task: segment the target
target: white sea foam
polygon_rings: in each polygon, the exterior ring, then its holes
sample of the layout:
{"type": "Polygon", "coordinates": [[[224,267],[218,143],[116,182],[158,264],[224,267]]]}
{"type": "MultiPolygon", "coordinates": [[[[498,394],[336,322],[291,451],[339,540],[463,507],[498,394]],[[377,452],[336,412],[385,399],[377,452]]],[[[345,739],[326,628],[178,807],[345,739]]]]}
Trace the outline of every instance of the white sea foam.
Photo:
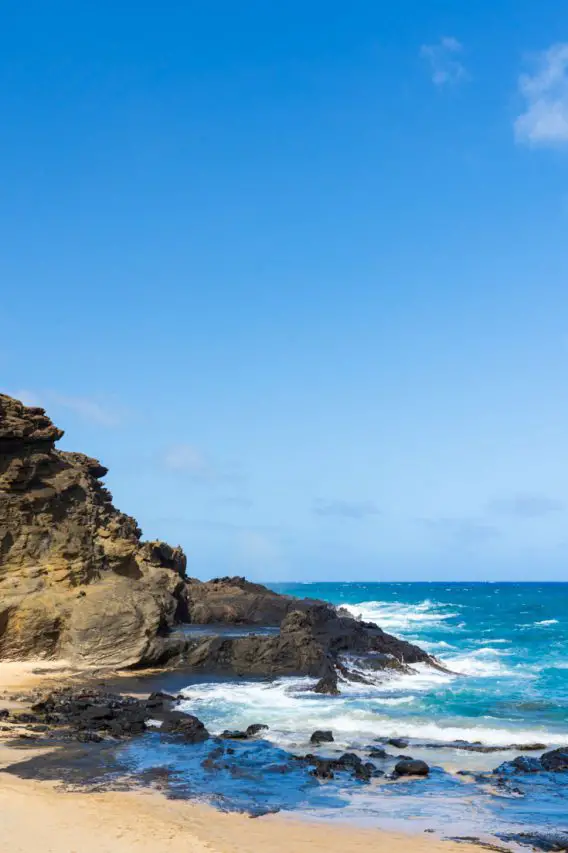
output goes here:
{"type": "MultiPolygon", "coordinates": [[[[341,683],[341,695],[334,698],[316,695],[310,689],[316,681],[308,678],[281,679],[271,682],[251,682],[241,681],[192,685],[182,692],[188,697],[181,707],[200,716],[214,734],[227,728],[241,729],[253,723],[265,723],[270,727],[265,736],[286,749],[307,750],[311,733],[316,729],[332,729],[338,749],[365,746],[377,737],[405,737],[419,741],[438,741],[443,744],[456,740],[477,741],[493,746],[541,742],[552,745],[568,745],[568,733],[561,734],[527,723],[523,729],[517,728],[518,722],[489,717],[454,716],[456,706],[452,698],[452,691],[459,699],[460,691],[493,691],[493,684],[500,679],[526,680],[538,677],[540,668],[527,661],[517,664],[514,657],[515,647],[511,640],[491,636],[492,629],[486,628],[470,641],[469,649],[459,648],[457,642],[469,635],[456,633],[465,626],[460,606],[427,600],[417,603],[368,601],[342,606],[351,614],[377,623],[385,630],[414,641],[443,660],[451,670],[450,674],[438,671],[425,664],[414,666],[414,674],[359,672],[373,683],[341,683]],[[443,630],[448,640],[456,640],[456,645],[437,638],[443,630]],[[436,639],[423,639],[432,628],[436,639]]],[[[556,624],[558,620],[544,620],[524,627],[543,627],[556,624]]],[[[549,666],[566,670],[568,664],[561,660],[549,666]]],[[[349,669],[357,669],[356,661],[345,659],[349,669]]]]}
{"type": "Polygon", "coordinates": [[[448,624],[448,620],[452,620],[459,615],[454,608],[448,612],[445,605],[426,600],[418,604],[411,604],[400,602],[365,601],[354,604],[345,604],[341,606],[352,615],[367,621],[375,622],[386,631],[402,634],[418,630],[422,627],[435,627],[449,630],[453,630],[459,626],[448,624]]]}
{"type": "MultiPolygon", "coordinates": [[[[349,693],[330,699],[317,696],[306,689],[314,684],[312,679],[282,679],[272,683],[231,683],[194,685],[183,691],[189,698],[179,706],[184,710],[199,714],[214,732],[226,727],[242,728],[257,721],[270,725],[265,737],[286,748],[305,748],[313,731],[319,728],[332,729],[338,749],[357,745],[364,745],[377,737],[406,737],[422,741],[439,741],[446,744],[456,740],[477,741],[494,746],[540,742],[568,745],[568,734],[550,736],[545,729],[532,729],[522,730],[495,725],[495,719],[472,726],[469,720],[462,725],[456,724],[447,725],[415,716],[398,718],[391,716],[387,709],[392,706],[409,704],[415,700],[415,695],[381,697],[379,692],[372,701],[355,706],[349,693]]],[[[420,672],[416,677],[420,683],[420,672]]]]}

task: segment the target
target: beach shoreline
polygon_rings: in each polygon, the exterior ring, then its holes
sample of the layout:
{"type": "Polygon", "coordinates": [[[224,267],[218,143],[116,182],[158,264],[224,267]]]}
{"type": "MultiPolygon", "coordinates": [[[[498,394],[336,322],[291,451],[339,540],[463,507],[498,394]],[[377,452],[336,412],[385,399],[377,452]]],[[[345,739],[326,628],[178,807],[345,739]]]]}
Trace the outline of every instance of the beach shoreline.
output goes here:
{"type": "MultiPolygon", "coordinates": [[[[16,764],[53,751],[50,747],[32,746],[24,740],[21,748],[14,744],[13,734],[2,731],[0,742],[0,812],[2,819],[0,850],[12,853],[33,853],[39,848],[48,853],[147,853],[273,853],[309,851],[313,853],[348,853],[372,849],[404,853],[411,847],[414,853],[464,853],[468,846],[417,833],[398,833],[314,820],[302,820],[296,816],[270,815],[255,820],[243,814],[221,812],[212,807],[183,800],[173,800],[150,788],[125,791],[78,791],[54,782],[20,778],[17,773],[16,764]]],[[[12,691],[47,690],[94,673],[70,668],[66,662],[38,662],[0,663],[0,708],[25,707],[20,699],[8,698],[12,691]]]]}

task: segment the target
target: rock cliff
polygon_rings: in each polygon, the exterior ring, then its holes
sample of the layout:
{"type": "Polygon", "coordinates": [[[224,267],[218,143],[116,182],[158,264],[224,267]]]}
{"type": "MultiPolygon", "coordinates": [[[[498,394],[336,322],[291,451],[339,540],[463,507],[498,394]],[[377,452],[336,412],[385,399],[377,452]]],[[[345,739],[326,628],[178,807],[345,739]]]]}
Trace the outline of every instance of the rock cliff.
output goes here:
{"type": "Polygon", "coordinates": [[[200,671],[263,675],[307,674],[320,677],[317,692],[337,693],[337,678],[366,681],[365,670],[403,669],[414,663],[440,664],[419,648],[384,633],[378,626],[361,622],[323,602],[281,595],[243,578],[222,578],[206,582],[185,578],[186,560],[182,550],[160,542],[143,542],[136,521],[113,507],[112,496],[101,481],[108,470],[96,460],[79,453],[59,451],[54,447],[63,434],[41,410],[0,394],[0,659],[48,657],[112,668],[161,664],[178,655],[183,664],[200,671]],[[248,635],[228,637],[213,626],[219,624],[280,627],[279,635],[248,635]],[[212,626],[208,635],[171,630],[181,622],[212,626]]]}
{"type": "Polygon", "coordinates": [[[111,666],[130,666],[161,662],[179,651],[181,640],[168,634],[178,618],[186,615],[185,556],[181,550],[160,542],[141,542],[137,521],[114,508],[111,495],[100,480],[108,471],[96,460],[79,453],[57,451],[55,444],[63,435],[40,408],[28,407],[8,396],[0,395],[0,658],[56,657],[111,666]]]}

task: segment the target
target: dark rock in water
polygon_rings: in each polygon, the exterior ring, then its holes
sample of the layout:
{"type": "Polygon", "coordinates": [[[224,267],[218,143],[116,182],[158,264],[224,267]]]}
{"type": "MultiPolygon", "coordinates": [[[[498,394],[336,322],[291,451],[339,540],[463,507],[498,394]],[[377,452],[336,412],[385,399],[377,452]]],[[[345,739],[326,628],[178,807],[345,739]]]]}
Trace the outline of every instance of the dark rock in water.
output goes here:
{"type": "Polygon", "coordinates": [[[406,749],[409,744],[409,740],[402,738],[391,738],[387,740],[386,739],[386,743],[398,749],[406,749]]]}
{"type": "Polygon", "coordinates": [[[314,777],[325,780],[330,780],[334,778],[334,762],[331,760],[320,759],[318,760],[314,769],[310,772],[314,777]]]}
{"type": "Polygon", "coordinates": [[[164,701],[173,702],[183,698],[181,695],[175,696],[166,692],[160,691],[155,691],[157,692],[152,692],[148,698],[147,702],[151,702],[155,700],[160,700],[164,701]]]}
{"type": "Polygon", "coordinates": [[[327,743],[334,742],[333,732],[329,730],[317,730],[313,732],[310,738],[310,743],[317,745],[323,743],[327,743]]]}
{"type": "Polygon", "coordinates": [[[184,715],[184,719],[170,719],[163,722],[161,730],[165,733],[179,735],[188,743],[198,743],[208,740],[210,736],[203,723],[196,717],[192,715],[184,715]]]}
{"type": "Polygon", "coordinates": [[[527,773],[540,772],[543,768],[542,762],[538,759],[525,756],[519,756],[511,762],[512,767],[517,771],[527,773]]]}
{"type": "Polygon", "coordinates": [[[315,765],[314,770],[309,772],[317,778],[326,780],[334,778],[336,773],[343,772],[347,772],[351,774],[354,779],[364,782],[369,782],[372,778],[376,778],[385,774],[378,770],[372,762],[364,762],[360,757],[353,753],[345,753],[336,759],[330,758],[323,758],[310,754],[305,756],[303,760],[306,764],[315,765]]]}
{"type": "Polygon", "coordinates": [[[339,689],[337,672],[332,662],[327,660],[323,668],[321,676],[315,687],[313,688],[313,692],[326,695],[339,695],[341,691],[339,689]]]}
{"type": "Polygon", "coordinates": [[[539,759],[526,756],[517,756],[514,760],[504,763],[494,770],[494,774],[508,774],[517,772],[526,773],[531,773],[542,772],[543,768],[543,764],[539,759]]]}
{"type": "Polygon", "coordinates": [[[234,730],[236,731],[224,730],[220,735],[221,738],[227,740],[246,740],[249,736],[246,731],[234,730]]]}
{"type": "Polygon", "coordinates": [[[103,739],[100,732],[115,738],[129,738],[142,734],[146,729],[146,723],[151,717],[162,721],[162,732],[180,734],[188,742],[197,743],[210,737],[202,723],[196,717],[162,707],[163,700],[141,700],[133,697],[93,690],[75,690],[66,688],[56,691],[34,704],[38,712],[35,716],[45,722],[40,728],[62,730],[82,743],[97,743],[103,739]]]}
{"type": "Polygon", "coordinates": [[[161,691],[152,692],[145,703],[147,708],[160,708],[171,704],[179,699],[185,697],[177,697],[161,691]]]}
{"type": "Polygon", "coordinates": [[[417,647],[384,633],[379,627],[371,623],[364,623],[342,615],[331,605],[321,604],[302,610],[293,610],[283,619],[278,636],[251,635],[236,637],[213,636],[189,640],[185,661],[192,668],[209,671],[234,672],[240,675],[308,675],[319,678],[330,660],[336,666],[340,666],[339,655],[347,653],[361,661],[382,650],[408,663],[427,663],[434,667],[443,668],[436,660],[417,647]]]}
{"type": "Polygon", "coordinates": [[[383,775],[382,771],[379,771],[372,762],[365,762],[354,769],[354,777],[360,781],[369,782],[373,778],[383,775]]]}
{"type": "Polygon", "coordinates": [[[437,749],[444,748],[470,752],[484,754],[489,754],[501,752],[516,751],[526,752],[531,751],[538,751],[546,749],[545,745],[540,743],[524,744],[494,745],[484,745],[481,741],[471,742],[463,740],[458,740],[451,742],[435,742],[419,743],[420,747],[428,749],[437,749]]]}
{"type": "Polygon", "coordinates": [[[398,762],[394,769],[394,774],[398,776],[428,776],[430,769],[427,763],[420,760],[406,759],[398,762]]]}
{"type": "Polygon", "coordinates": [[[568,747],[563,747],[543,754],[540,759],[545,770],[555,772],[568,771],[568,747]]]}
{"type": "Polygon", "coordinates": [[[225,751],[224,746],[219,746],[211,751],[207,757],[201,762],[201,766],[205,769],[211,771],[217,771],[223,768],[219,760],[224,757],[225,751]]]}
{"type": "Polygon", "coordinates": [[[252,737],[264,730],[268,730],[270,726],[263,724],[252,724],[247,727],[246,731],[247,737],[252,737]]]}
{"type": "Polygon", "coordinates": [[[352,769],[360,768],[363,764],[362,758],[353,753],[345,753],[339,757],[341,758],[335,760],[337,767],[352,769]]]}
{"type": "Polygon", "coordinates": [[[494,770],[494,774],[504,774],[509,775],[516,772],[525,773],[535,773],[544,771],[551,772],[557,772],[568,771],[568,748],[564,747],[543,754],[540,758],[536,758],[523,755],[517,757],[513,760],[504,763],[494,770]]]}
{"type": "Polygon", "coordinates": [[[377,747],[372,746],[369,750],[369,756],[372,758],[382,759],[386,759],[390,756],[385,749],[377,747]]]}
{"type": "Polygon", "coordinates": [[[339,690],[337,677],[333,678],[327,677],[325,678],[321,678],[313,689],[314,692],[319,694],[337,696],[342,692],[339,690]]]}
{"type": "Polygon", "coordinates": [[[500,839],[509,842],[513,842],[531,847],[536,850],[546,851],[544,853],[555,853],[568,850],[568,831],[558,830],[560,831],[542,832],[527,832],[499,834],[500,839]]]}

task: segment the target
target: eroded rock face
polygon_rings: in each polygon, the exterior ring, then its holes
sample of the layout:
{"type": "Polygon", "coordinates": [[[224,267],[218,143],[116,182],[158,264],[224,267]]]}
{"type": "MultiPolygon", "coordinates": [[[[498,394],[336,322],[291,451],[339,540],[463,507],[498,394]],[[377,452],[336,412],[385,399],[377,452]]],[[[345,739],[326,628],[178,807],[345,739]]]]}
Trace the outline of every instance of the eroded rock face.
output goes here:
{"type": "Polygon", "coordinates": [[[223,623],[271,626],[278,626],[292,610],[305,610],[312,606],[322,602],[312,599],[298,599],[291,596],[278,594],[262,585],[248,581],[243,577],[223,577],[204,582],[194,579],[188,580],[188,613],[189,621],[196,624],[219,624],[223,623]]]}
{"type": "MultiPolygon", "coordinates": [[[[440,667],[436,660],[418,647],[387,634],[374,624],[361,622],[348,616],[343,616],[331,605],[315,604],[304,610],[293,610],[283,619],[278,636],[251,635],[233,638],[213,636],[191,641],[185,657],[186,662],[193,668],[207,671],[234,672],[240,675],[308,675],[321,678],[329,677],[336,668],[340,674],[346,671],[340,660],[340,655],[348,655],[363,666],[374,660],[382,663],[382,668],[407,670],[407,664],[425,663],[440,667]]],[[[349,680],[352,674],[348,672],[345,677],[349,680]]]]}
{"type": "Polygon", "coordinates": [[[100,480],[108,471],[96,460],[79,453],[58,451],[54,446],[64,433],[50,421],[42,408],[28,407],[8,396],[0,394],[0,658],[58,657],[105,666],[129,666],[161,662],[179,651],[181,640],[167,636],[178,617],[186,614],[185,578],[186,560],[182,550],[160,542],[142,542],[136,521],[113,507],[111,495],[100,480]]]}

